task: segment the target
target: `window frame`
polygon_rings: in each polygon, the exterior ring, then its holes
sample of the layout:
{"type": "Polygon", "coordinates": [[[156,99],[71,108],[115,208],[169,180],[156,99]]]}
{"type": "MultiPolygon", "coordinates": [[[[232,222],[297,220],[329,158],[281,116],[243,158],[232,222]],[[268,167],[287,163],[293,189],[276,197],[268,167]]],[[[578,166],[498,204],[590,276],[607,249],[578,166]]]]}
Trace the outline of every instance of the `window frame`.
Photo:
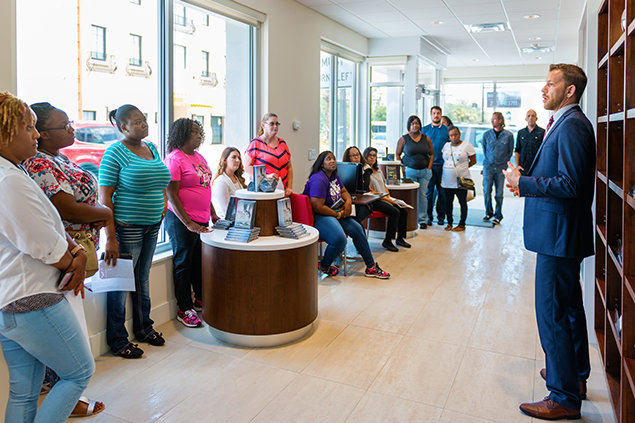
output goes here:
{"type": "Polygon", "coordinates": [[[143,61],[142,50],[142,37],[143,36],[131,33],[130,34],[133,46],[132,50],[132,54],[128,61],[131,66],[138,66],[138,67],[142,66],[143,61]]]}
{"type": "Polygon", "coordinates": [[[338,159],[342,157],[343,151],[336,151],[338,120],[339,109],[338,108],[339,101],[338,93],[339,60],[346,60],[352,63],[354,67],[353,76],[353,81],[351,85],[351,117],[352,145],[358,145],[359,136],[358,131],[359,92],[358,85],[360,80],[359,76],[360,62],[352,58],[346,57],[327,48],[321,48],[320,52],[330,55],[331,60],[329,74],[329,138],[328,143],[330,151],[334,153],[338,159]]]}
{"type": "Polygon", "coordinates": [[[91,24],[91,27],[94,33],[94,46],[95,50],[90,52],[90,58],[93,60],[106,61],[107,55],[107,51],[106,34],[107,28],[99,25],[91,24]]]}

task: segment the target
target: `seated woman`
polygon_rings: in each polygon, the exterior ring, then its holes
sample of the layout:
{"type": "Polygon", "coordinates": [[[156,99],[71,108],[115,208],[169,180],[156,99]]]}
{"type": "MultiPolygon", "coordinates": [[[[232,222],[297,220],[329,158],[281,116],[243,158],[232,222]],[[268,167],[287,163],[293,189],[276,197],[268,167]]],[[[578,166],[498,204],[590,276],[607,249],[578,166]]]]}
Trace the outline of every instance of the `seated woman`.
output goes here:
{"type": "Polygon", "coordinates": [[[202,143],[204,136],[203,126],[193,119],[181,118],[171,124],[167,145],[168,155],[164,161],[171,174],[171,179],[166,191],[169,203],[165,221],[165,227],[169,235],[173,254],[173,280],[178,309],[177,320],[188,327],[203,327],[202,323],[196,311],[202,311],[201,239],[200,234],[208,231],[209,220],[216,217],[211,204],[211,182],[213,174],[204,157],[196,151],[202,143]],[[191,298],[194,291],[194,300],[191,298]]]}
{"type": "Polygon", "coordinates": [[[458,184],[458,177],[470,178],[469,167],[473,166],[476,162],[476,153],[474,148],[469,142],[460,140],[460,131],[457,127],[451,126],[448,131],[450,142],[446,143],[442,150],[444,161],[441,185],[445,192],[447,225],[445,228],[446,231],[460,232],[465,230],[465,224],[468,210],[467,203],[467,189],[461,188],[458,184]],[[460,206],[460,218],[459,223],[456,227],[452,228],[453,220],[452,214],[453,206],[453,201],[455,194],[458,199],[460,206]]]}
{"type": "Polygon", "coordinates": [[[319,270],[329,276],[336,276],[340,270],[331,265],[334,260],[346,247],[346,235],[351,237],[356,248],[363,258],[366,265],[365,276],[386,279],[391,276],[382,270],[374,260],[362,227],[356,220],[351,217],[352,203],[350,196],[337,174],[337,163],[332,151],[323,151],[317,158],[312,167],[310,176],[305,186],[303,194],[309,196],[314,215],[314,225],[319,232],[320,236],[328,245],[319,266],[319,270]],[[341,199],[345,202],[342,208],[337,210],[330,208],[341,199]]]}
{"type": "MultiPolygon", "coordinates": [[[[397,252],[398,248],[391,242],[397,234],[396,244],[409,249],[411,245],[405,241],[407,229],[407,210],[397,205],[394,199],[388,196],[372,203],[373,210],[386,214],[388,222],[387,223],[385,237],[382,246],[390,251],[397,252]]],[[[370,190],[374,193],[389,193],[384,181],[384,176],[377,163],[377,150],[373,147],[369,147],[364,150],[364,158],[366,162],[365,169],[370,169],[370,190]]]]}
{"type": "MultiPolygon", "coordinates": [[[[48,102],[32,104],[31,109],[35,112],[37,119],[36,128],[40,133],[36,155],[24,161],[23,165],[31,177],[40,187],[55,207],[63,221],[66,232],[73,236],[87,234],[98,248],[99,229],[112,221],[112,210],[98,204],[97,197],[98,184],[94,176],[89,172],[76,165],[58,151],[74,143],[74,129],[65,112],[54,107],[48,102]]],[[[101,412],[105,407],[102,402],[92,401],[82,397],[71,414],[72,417],[92,415],[101,412]]],[[[58,374],[47,368],[43,392],[46,392],[59,381],[58,374]]]]}
{"type": "MultiPolygon", "coordinates": [[[[371,170],[365,166],[366,164],[364,159],[359,149],[355,146],[350,146],[344,152],[342,160],[344,162],[357,163],[361,163],[363,170],[362,183],[365,190],[369,190],[370,179],[369,178],[371,170]]],[[[361,224],[372,212],[372,205],[363,205],[355,204],[355,219],[361,224]]]]}
{"type": "Polygon", "coordinates": [[[246,188],[245,180],[243,176],[244,170],[239,149],[232,147],[227,147],[222,152],[218,167],[216,176],[212,182],[212,203],[217,215],[223,220],[226,216],[226,211],[230,197],[234,195],[237,190],[246,188]]]}

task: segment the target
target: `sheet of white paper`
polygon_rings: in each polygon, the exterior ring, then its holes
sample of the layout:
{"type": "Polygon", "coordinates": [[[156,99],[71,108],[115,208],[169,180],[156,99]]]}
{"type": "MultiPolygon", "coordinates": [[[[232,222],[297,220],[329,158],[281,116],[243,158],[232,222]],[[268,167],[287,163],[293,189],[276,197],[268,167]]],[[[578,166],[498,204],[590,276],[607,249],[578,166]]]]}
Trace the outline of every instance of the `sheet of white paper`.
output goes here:
{"type": "Polygon", "coordinates": [[[74,313],[77,318],[79,324],[84,338],[90,350],[90,345],[88,332],[87,325],[83,305],[83,300],[80,295],[75,295],[74,290],[68,291],[63,291],[66,299],[74,313]]]}
{"type": "Polygon", "coordinates": [[[117,265],[113,267],[108,265],[102,260],[99,261],[99,271],[94,274],[91,278],[85,280],[85,285],[95,293],[113,291],[135,291],[135,287],[133,261],[129,259],[117,259],[117,265]]]}

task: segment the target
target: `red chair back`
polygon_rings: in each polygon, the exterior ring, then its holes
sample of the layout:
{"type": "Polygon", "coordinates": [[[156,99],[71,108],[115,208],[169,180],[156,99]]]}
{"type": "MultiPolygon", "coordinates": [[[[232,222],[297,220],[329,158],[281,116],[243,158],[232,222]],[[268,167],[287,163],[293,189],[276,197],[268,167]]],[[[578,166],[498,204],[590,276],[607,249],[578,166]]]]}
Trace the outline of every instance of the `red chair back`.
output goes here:
{"type": "Polygon", "coordinates": [[[293,222],[301,223],[306,225],[313,226],[314,221],[312,208],[309,197],[305,195],[292,193],[289,197],[291,202],[293,222]]]}

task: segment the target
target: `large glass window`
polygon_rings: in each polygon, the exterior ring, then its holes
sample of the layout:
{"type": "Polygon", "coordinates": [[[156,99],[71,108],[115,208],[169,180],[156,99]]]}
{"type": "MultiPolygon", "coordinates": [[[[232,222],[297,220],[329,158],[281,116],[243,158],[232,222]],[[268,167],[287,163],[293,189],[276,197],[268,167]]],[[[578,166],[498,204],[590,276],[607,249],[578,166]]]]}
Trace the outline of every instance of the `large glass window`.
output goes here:
{"type": "Polygon", "coordinates": [[[403,87],[405,65],[372,65],[370,72],[371,77],[370,98],[370,145],[377,148],[379,157],[384,157],[389,153],[395,153],[397,142],[404,129],[403,87]]]}
{"type": "Polygon", "coordinates": [[[194,31],[184,31],[175,26],[173,33],[173,39],[175,55],[173,73],[173,115],[175,120],[182,117],[195,117],[203,126],[206,136],[204,143],[199,149],[209,163],[211,168],[215,170],[221,153],[224,148],[223,140],[231,140],[231,145],[243,149],[248,145],[252,132],[251,92],[252,88],[251,71],[253,40],[253,27],[224,17],[208,10],[185,2],[176,2],[175,7],[183,16],[187,16],[187,22],[209,22],[209,25],[195,25],[194,31]],[[188,62],[181,62],[180,54],[199,51],[200,59],[190,54],[188,62]]]}
{"type": "Polygon", "coordinates": [[[356,100],[357,63],[322,51],[321,56],[320,99],[320,151],[331,149],[339,159],[347,147],[356,144],[356,100]]]}
{"type": "Polygon", "coordinates": [[[80,166],[96,173],[105,149],[124,136],[108,122],[108,112],[126,103],[136,105],[148,119],[149,133],[147,140],[158,145],[160,153],[164,151],[165,130],[171,123],[166,119],[196,116],[204,124],[207,137],[201,151],[207,158],[212,169],[216,169],[223,141],[227,139],[242,150],[249,142],[254,122],[252,109],[254,64],[252,49],[256,28],[180,1],[174,0],[174,26],[170,29],[167,22],[159,24],[159,4],[165,3],[156,1],[130,2],[100,2],[84,0],[77,2],[52,2],[48,0],[20,0],[16,5],[17,28],[18,96],[30,103],[47,101],[68,113],[70,119],[75,121],[76,144],[65,149],[65,153],[80,166]],[[173,42],[170,46],[159,42],[167,39],[168,31],[173,31],[173,42]],[[163,63],[173,63],[173,68],[162,72],[163,63]],[[208,14],[211,26],[199,25],[208,14]],[[200,51],[215,53],[201,57],[200,51]],[[171,86],[174,92],[170,93],[165,88],[171,86]],[[174,102],[166,102],[172,94],[174,102]]]}

